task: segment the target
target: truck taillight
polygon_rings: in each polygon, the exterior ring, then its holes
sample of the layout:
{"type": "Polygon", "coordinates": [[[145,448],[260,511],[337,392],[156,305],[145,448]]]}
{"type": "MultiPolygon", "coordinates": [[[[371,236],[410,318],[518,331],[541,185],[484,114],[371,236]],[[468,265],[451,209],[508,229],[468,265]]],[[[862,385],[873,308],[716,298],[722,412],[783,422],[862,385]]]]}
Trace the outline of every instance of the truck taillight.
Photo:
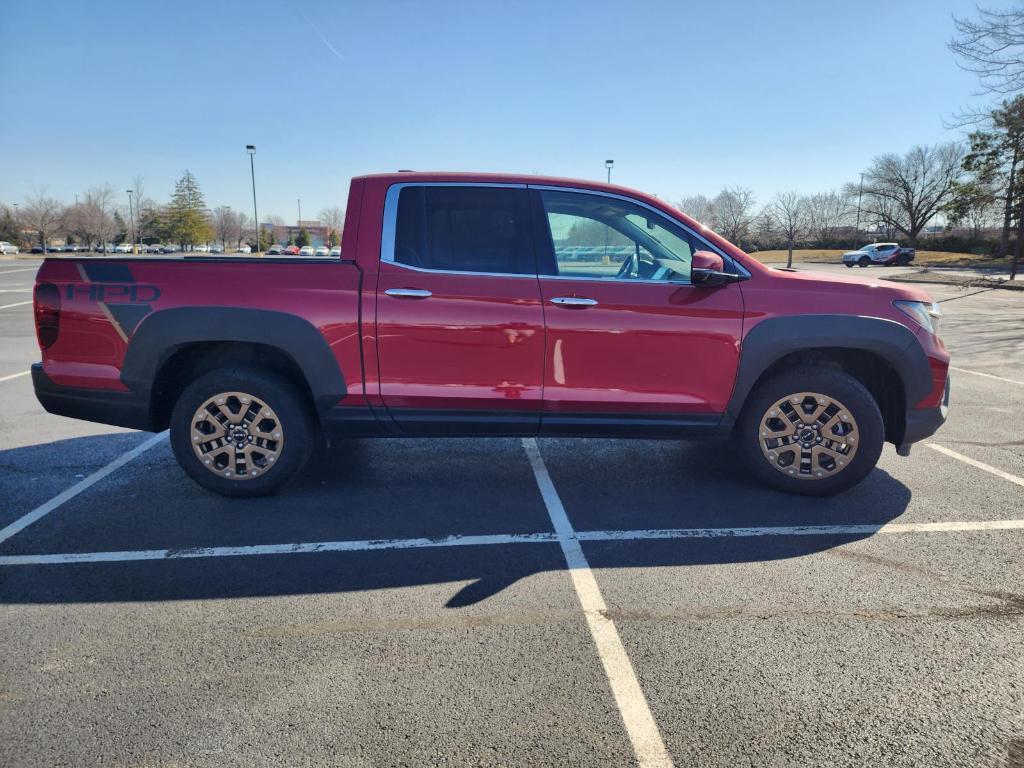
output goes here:
{"type": "Polygon", "coordinates": [[[49,283],[40,283],[35,286],[34,293],[34,311],[37,339],[41,349],[46,349],[54,344],[58,338],[61,306],[60,293],[56,285],[49,283]]]}

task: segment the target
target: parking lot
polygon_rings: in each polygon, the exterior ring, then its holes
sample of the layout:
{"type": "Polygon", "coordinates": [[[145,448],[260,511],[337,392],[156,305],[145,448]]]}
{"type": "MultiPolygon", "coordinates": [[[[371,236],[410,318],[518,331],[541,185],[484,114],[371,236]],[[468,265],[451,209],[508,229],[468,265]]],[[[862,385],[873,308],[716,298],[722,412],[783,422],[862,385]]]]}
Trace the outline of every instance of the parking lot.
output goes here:
{"type": "MultiPolygon", "coordinates": [[[[831,499],[800,498],[769,491],[743,476],[725,445],[668,441],[518,439],[354,440],[333,445],[278,497],[235,501],[203,493],[178,470],[165,437],[51,417],[37,405],[26,370],[38,357],[30,303],[35,261],[0,262],[0,766],[573,765],[781,765],[1020,766],[1024,758],[1024,293],[931,286],[944,311],[941,331],[954,358],[952,407],[946,427],[903,459],[887,444],[880,465],[860,487],[831,499]]],[[[885,270],[855,270],[858,279],[882,278],[885,270]]],[[[849,275],[841,266],[814,267],[849,275]]]]}

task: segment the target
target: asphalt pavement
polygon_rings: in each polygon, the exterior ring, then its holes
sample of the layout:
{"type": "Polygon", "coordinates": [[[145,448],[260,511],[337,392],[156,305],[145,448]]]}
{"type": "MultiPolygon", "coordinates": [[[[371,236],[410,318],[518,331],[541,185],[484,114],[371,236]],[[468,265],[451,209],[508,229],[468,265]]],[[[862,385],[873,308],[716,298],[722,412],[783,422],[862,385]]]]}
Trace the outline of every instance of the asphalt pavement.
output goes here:
{"type": "MultiPolygon", "coordinates": [[[[26,367],[39,358],[30,317],[31,262],[0,262],[0,707],[0,766],[72,766],[775,765],[1024,766],[1024,415],[1024,293],[929,286],[945,313],[941,328],[956,365],[949,423],[905,459],[887,445],[878,468],[851,492],[829,499],[802,499],[770,491],[745,478],[727,447],[714,443],[611,440],[352,440],[323,453],[280,496],[232,501],[202,492],[177,469],[165,438],[46,415],[34,399],[26,367]]],[[[886,272],[814,266],[873,281],[886,272]]]]}

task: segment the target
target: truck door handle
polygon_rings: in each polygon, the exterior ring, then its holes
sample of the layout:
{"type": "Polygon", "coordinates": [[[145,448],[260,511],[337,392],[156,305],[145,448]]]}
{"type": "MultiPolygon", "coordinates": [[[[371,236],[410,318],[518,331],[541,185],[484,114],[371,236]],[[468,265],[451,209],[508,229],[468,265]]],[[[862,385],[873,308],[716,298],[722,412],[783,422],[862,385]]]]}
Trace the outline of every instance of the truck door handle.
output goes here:
{"type": "Polygon", "coordinates": [[[590,298],[576,297],[556,297],[549,300],[551,303],[559,306],[576,307],[584,308],[583,307],[595,306],[599,303],[595,300],[590,298]]]}
{"type": "Polygon", "coordinates": [[[387,295],[395,297],[414,298],[427,298],[432,296],[432,291],[420,289],[396,288],[391,288],[384,291],[387,295]]]}

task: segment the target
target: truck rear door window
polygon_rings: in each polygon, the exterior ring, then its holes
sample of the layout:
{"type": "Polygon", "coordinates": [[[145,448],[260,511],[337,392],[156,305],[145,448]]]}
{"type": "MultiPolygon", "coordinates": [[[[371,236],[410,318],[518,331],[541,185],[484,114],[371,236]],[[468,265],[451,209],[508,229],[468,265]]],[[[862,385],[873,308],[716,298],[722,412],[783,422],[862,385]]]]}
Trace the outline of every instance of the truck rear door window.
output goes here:
{"type": "Polygon", "coordinates": [[[409,266],[429,270],[510,274],[535,274],[535,269],[529,230],[528,199],[525,189],[496,187],[416,186],[401,189],[397,213],[394,262],[409,266]]]}

